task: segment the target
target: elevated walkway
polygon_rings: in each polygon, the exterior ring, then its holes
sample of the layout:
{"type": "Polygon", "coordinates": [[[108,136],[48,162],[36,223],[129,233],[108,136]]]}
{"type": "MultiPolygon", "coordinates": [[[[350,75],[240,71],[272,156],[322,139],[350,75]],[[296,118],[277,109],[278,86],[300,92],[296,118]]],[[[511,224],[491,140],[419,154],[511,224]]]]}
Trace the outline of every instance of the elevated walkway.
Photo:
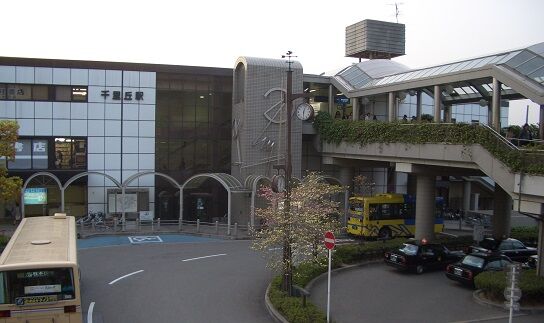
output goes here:
{"type": "MultiPolygon", "coordinates": [[[[368,143],[362,144],[358,142],[352,143],[345,140],[339,143],[329,142],[322,142],[321,149],[325,164],[336,164],[338,159],[361,160],[388,163],[394,163],[397,171],[418,174],[435,174],[439,176],[488,176],[511,196],[514,202],[514,210],[541,215],[541,205],[544,201],[544,175],[528,174],[520,171],[515,172],[486,148],[479,144],[413,143],[368,143]]],[[[501,149],[522,155],[520,163],[542,163],[542,151],[536,151],[538,155],[535,159],[534,151],[527,150],[527,158],[525,152],[506,142],[502,142],[501,149]]],[[[500,135],[494,133],[498,140],[506,141],[500,135]]]]}

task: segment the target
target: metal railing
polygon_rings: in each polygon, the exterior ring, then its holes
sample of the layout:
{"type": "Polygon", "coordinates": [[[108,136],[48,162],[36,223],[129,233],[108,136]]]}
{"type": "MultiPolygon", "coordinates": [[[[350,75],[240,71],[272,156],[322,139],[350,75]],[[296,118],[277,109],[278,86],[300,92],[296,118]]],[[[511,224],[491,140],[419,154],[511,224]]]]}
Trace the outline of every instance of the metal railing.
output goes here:
{"type": "Polygon", "coordinates": [[[151,220],[141,220],[139,219],[123,221],[119,218],[114,217],[101,222],[77,223],[77,229],[79,236],[84,237],[89,236],[109,234],[172,233],[184,233],[197,234],[209,236],[226,237],[237,239],[250,238],[252,230],[259,229],[255,226],[251,226],[249,222],[243,226],[237,223],[231,224],[229,229],[229,225],[218,221],[212,222],[197,221],[162,220],[159,218],[151,220]]]}

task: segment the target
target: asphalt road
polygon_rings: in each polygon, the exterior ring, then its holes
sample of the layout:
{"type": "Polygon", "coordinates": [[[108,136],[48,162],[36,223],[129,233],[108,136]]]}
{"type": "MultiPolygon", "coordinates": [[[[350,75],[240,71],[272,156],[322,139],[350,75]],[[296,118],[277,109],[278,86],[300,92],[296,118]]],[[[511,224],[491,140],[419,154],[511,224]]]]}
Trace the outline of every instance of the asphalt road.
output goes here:
{"type": "Polygon", "coordinates": [[[261,254],[250,250],[250,241],[202,241],[178,243],[149,243],[80,249],[79,254],[82,281],[82,296],[85,321],[92,302],[92,323],[207,322],[271,322],[271,318],[265,308],[264,295],[268,283],[273,275],[265,267],[265,262],[261,254]]]}
{"type": "MultiPolygon", "coordinates": [[[[472,298],[472,290],[446,278],[442,271],[429,272],[418,275],[399,271],[380,262],[363,266],[358,268],[333,273],[331,280],[331,318],[338,323],[356,322],[375,323],[387,323],[394,322],[413,323],[468,322],[508,322],[508,312],[478,304],[472,298]]],[[[318,280],[311,291],[311,301],[326,312],[327,288],[326,274],[323,279],[318,280]]],[[[515,317],[514,322],[544,322],[544,314],[537,315],[525,315],[515,317]]]]}

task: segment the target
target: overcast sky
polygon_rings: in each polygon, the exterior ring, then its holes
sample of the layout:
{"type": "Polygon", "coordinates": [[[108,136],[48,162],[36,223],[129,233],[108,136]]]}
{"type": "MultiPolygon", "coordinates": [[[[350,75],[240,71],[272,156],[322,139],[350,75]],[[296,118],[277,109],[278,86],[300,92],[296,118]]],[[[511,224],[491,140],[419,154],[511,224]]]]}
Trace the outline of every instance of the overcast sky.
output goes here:
{"type": "MultiPolygon", "coordinates": [[[[305,73],[317,74],[347,66],[356,60],[345,57],[345,27],[367,18],[395,22],[395,0],[322,0],[304,1],[300,0],[250,1],[243,0],[129,1],[110,0],[76,1],[57,0],[43,1],[28,0],[24,1],[3,1],[0,28],[4,31],[0,56],[95,60],[204,66],[232,68],[238,56],[278,58],[288,50],[293,51],[303,65],[305,73]]],[[[406,56],[394,59],[412,68],[429,66],[527,46],[544,41],[544,1],[540,0],[403,0],[398,1],[400,13],[398,21],[406,25],[406,56]]],[[[519,101],[514,104],[510,117],[510,124],[524,123],[526,103],[519,101]]],[[[530,121],[538,122],[538,106],[533,104],[530,110],[530,121]]]]}

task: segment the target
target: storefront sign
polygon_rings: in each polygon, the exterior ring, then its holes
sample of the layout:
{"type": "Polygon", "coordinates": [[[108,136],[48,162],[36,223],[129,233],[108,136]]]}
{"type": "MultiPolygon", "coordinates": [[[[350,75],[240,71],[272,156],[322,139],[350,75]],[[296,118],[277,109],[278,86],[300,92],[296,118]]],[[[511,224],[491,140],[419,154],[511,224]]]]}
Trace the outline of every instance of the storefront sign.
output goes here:
{"type": "Polygon", "coordinates": [[[24,196],[23,200],[25,205],[42,205],[47,204],[47,188],[26,188],[24,192],[24,196]]]}

